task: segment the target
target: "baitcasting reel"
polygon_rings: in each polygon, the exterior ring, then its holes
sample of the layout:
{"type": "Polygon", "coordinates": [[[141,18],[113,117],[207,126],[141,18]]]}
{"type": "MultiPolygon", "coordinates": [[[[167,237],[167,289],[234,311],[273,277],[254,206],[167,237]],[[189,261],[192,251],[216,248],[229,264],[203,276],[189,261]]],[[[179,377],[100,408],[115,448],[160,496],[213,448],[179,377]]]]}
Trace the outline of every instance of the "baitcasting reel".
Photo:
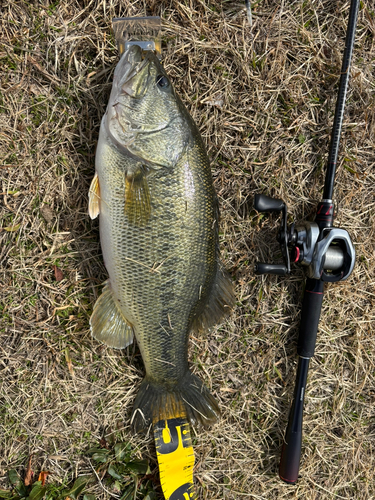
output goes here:
{"type": "Polygon", "coordinates": [[[318,204],[315,222],[306,221],[297,226],[293,222],[292,226],[287,227],[287,206],[282,200],[273,198],[257,193],[254,198],[254,208],[259,212],[282,212],[281,226],[277,238],[280,245],[284,263],[277,264],[263,263],[257,263],[255,267],[255,275],[268,274],[285,275],[290,273],[290,261],[307,267],[307,276],[313,279],[331,282],[341,281],[347,279],[353,270],[355,259],[355,251],[349,235],[347,231],[339,228],[332,227],[334,212],[334,203],[330,200],[324,200],[318,204]]]}

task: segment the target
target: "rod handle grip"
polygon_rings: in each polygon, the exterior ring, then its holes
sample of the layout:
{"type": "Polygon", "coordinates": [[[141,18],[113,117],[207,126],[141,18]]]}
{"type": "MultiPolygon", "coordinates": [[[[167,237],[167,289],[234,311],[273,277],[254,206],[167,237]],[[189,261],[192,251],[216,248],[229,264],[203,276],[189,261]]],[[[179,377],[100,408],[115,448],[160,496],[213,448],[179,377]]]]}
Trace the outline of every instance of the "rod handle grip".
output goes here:
{"type": "Polygon", "coordinates": [[[310,358],[314,356],[317,334],[321,311],[324,291],[324,281],[307,278],[306,283],[303,300],[297,350],[299,356],[307,358],[310,358]]]}
{"type": "Polygon", "coordinates": [[[281,454],[279,469],[279,477],[284,481],[288,483],[293,484],[297,481],[298,477],[301,454],[302,438],[303,407],[309,364],[309,359],[303,358],[299,358],[293,401],[289,415],[288,423],[281,454]]]}
{"type": "Polygon", "coordinates": [[[285,440],[282,449],[279,470],[279,476],[285,483],[294,484],[298,478],[300,462],[302,442],[302,430],[295,432],[289,431],[289,427],[285,436],[285,440]]]}

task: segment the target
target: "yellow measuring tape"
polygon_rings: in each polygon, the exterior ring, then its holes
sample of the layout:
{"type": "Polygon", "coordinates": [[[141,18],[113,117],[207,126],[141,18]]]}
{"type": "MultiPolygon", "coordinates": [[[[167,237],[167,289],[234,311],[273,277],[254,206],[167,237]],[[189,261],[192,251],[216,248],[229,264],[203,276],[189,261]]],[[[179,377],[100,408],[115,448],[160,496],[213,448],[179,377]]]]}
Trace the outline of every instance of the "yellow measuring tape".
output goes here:
{"type": "Polygon", "coordinates": [[[195,459],[192,444],[189,424],[185,416],[165,420],[161,420],[154,425],[154,436],[159,466],[161,486],[166,500],[194,500],[197,498],[194,490],[193,479],[193,468],[195,459]]]}

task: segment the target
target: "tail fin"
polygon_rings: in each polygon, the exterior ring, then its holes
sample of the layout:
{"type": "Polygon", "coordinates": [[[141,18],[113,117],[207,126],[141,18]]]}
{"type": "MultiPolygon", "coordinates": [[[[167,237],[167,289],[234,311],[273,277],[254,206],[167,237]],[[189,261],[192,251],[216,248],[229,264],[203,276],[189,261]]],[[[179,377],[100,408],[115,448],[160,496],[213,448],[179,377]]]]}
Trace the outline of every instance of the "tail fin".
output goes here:
{"type": "Polygon", "coordinates": [[[150,380],[146,376],[142,383],[138,394],[135,401],[131,420],[135,431],[140,432],[147,430],[148,426],[152,423],[154,424],[162,420],[169,420],[175,417],[185,415],[192,425],[200,424],[207,426],[215,423],[220,413],[217,403],[200,379],[188,371],[182,379],[177,384],[170,386],[162,385],[150,380]]]}

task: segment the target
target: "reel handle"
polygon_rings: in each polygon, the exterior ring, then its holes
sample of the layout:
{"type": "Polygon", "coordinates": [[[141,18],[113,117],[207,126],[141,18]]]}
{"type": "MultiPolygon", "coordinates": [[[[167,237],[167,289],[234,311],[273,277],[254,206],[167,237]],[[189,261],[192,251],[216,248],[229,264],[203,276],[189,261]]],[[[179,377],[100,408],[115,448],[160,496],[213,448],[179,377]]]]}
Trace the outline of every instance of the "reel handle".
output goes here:
{"type": "Polygon", "coordinates": [[[280,245],[284,263],[277,264],[257,262],[255,266],[255,275],[270,274],[284,276],[290,273],[290,259],[288,251],[287,214],[287,205],[282,200],[274,198],[261,194],[255,194],[253,206],[259,212],[282,212],[282,217],[281,226],[277,238],[280,245]]]}
{"type": "Polygon", "coordinates": [[[259,212],[276,212],[284,210],[285,205],[283,201],[279,199],[272,198],[262,194],[254,194],[254,208],[259,212]]]}
{"type": "Polygon", "coordinates": [[[287,267],[283,264],[274,264],[257,262],[255,265],[255,275],[272,274],[276,275],[285,276],[287,273],[287,267]]]}

